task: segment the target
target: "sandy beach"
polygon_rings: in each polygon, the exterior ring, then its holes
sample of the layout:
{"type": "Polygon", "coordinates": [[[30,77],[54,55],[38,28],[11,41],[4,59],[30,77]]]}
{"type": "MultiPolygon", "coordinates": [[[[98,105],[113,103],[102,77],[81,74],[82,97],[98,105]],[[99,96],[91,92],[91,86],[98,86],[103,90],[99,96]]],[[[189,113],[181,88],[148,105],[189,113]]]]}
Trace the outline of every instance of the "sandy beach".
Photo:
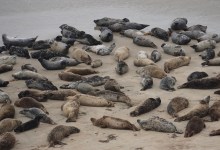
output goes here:
{"type": "MultiPolygon", "coordinates": [[[[132,39],[122,36],[115,32],[113,42],[103,44],[108,45],[114,42],[116,43],[116,48],[123,46],[127,46],[130,50],[130,57],[125,61],[129,66],[129,72],[121,76],[115,73],[115,69],[117,62],[114,60],[113,53],[107,56],[100,56],[93,53],[89,53],[92,59],[101,59],[104,65],[94,70],[101,72],[97,75],[104,76],[109,75],[111,78],[116,79],[121,86],[124,86],[123,92],[131,98],[134,107],[129,107],[123,103],[116,103],[114,107],[110,108],[104,107],[91,107],[81,106],[79,117],[75,123],[66,123],[66,117],[63,116],[60,108],[64,101],[49,100],[43,104],[49,112],[52,119],[59,125],[72,125],[80,129],[80,133],[72,135],[62,141],[68,145],[60,146],[56,146],[56,148],[48,148],[47,135],[55,126],[43,123],[37,128],[33,130],[18,134],[13,133],[17,140],[14,150],[45,150],[49,149],[72,150],[92,150],[156,150],[160,149],[167,150],[218,150],[220,146],[219,137],[210,137],[209,134],[212,130],[220,129],[219,122],[206,122],[206,128],[200,133],[190,138],[184,138],[184,134],[177,134],[177,138],[172,138],[172,133],[165,133],[141,130],[136,132],[128,130],[103,129],[92,125],[90,117],[99,118],[105,115],[126,119],[140,128],[136,119],[147,119],[153,116],[159,116],[175,124],[177,128],[184,131],[188,121],[176,122],[167,112],[167,106],[170,100],[177,96],[183,96],[189,99],[189,107],[179,113],[180,116],[186,113],[204,97],[209,95],[211,96],[210,107],[216,100],[220,100],[220,96],[213,93],[217,89],[207,90],[177,89],[174,93],[159,89],[160,79],[153,78],[154,83],[152,88],[145,91],[140,91],[141,87],[140,83],[141,77],[136,72],[137,68],[133,64],[134,59],[138,51],[143,50],[150,54],[154,49],[134,45],[132,39]],[[130,112],[133,111],[138,104],[151,97],[155,98],[157,96],[161,98],[161,105],[157,108],[150,112],[136,117],[130,117],[130,112]],[[116,138],[106,143],[100,142],[100,140],[106,140],[109,135],[114,135],[116,138]]],[[[189,0],[181,1],[163,0],[162,2],[158,0],[141,0],[137,1],[115,0],[106,0],[102,1],[96,0],[91,1],[81,0],[67,0],[63,1],[57,0],[22,0],[18,1],[12,0],[0,0],[0,34],[6,33],[10,36],[25,37],[33,37],[38,36],[38,40],[44,40],[53,38],[60,34],[59,26],[63,24],[67,24],[92,35],[98,40],[100,31],[94,30],[95,24],[92,20],[104,17],[121,18],[128,18],[133,22],[149,24],[150,26],[142,30],[146,32],[149,31],[154,27],[159,27],[164,29],[168,29],[173,19],[180,17],[184,17],[188,19],[188,26],[199,24],[208,26],[207,32],[220,34],[220,1],[216,0],[189,0]]],[[[202,60],[199,56],[190,46],[198,42],[193,40],[187,45],[182,46],[185,50],[187,56],[191,56],[191,61],[189,66],[181,67],[170,72],[169,75],[174,76],[177,80],[175,88],[187,81],[187,76],[194,71],[205,71],[211,78],[220,73],[219,66],[201,66],[202,60]]],[[[17,57],[17,62],[12,71],[6,73],[0,74],[0,78],[4,80],[13,80],[12,74],[20,70],[21,65],[29,63],[38,69],[39,73],[45,76],[58,87],[67,82],[60,80],[58,74],[62,70],[50,71],[45,70],[36,59],[28,59],[17,57]]],[[[24,80],[11,82],[8,86],[1,89],[9,94],[12,102],[16,101],[18,98],[17,94],[22,90],[27,89],[24,80]]],[[[162,53],[162,60],[156,64],[162,68],[166,59],[174,57],[164,53],[160,45],[165,42],[152,36],[147,36],[159,47],[156,49],[162,53]]],[[[15,106],[16,110],[15,118],[19,119],[23,122],[30,120],[18,112],[22,109],[15,106]]],[[[80,64],[76,67],[88,68],[92,68],[85,64],[80,64]]],[[[215,49],[216,55],[220,50],[220,46],[218,42],[215,49]]],[[[76,48],[84,46],[75,42],[76,48]]],[[[4,53],[0,56],[9,55],[4,53]]],[[[0,45],[3,45],[2,39],[0,45]]],[[[99,89],[103,89],[102,85],[99,89]]]]}

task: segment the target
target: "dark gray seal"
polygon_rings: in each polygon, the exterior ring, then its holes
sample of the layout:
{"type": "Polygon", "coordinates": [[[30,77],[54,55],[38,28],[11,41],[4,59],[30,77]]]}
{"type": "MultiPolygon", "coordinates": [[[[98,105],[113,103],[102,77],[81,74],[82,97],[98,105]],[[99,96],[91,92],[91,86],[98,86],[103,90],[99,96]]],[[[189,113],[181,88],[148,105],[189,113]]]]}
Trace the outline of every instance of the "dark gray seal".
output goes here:
{"type": "Polygon", "coordinates": [[[49,60],[53,62],[60,61],[65,61],[66,62],[66,66],[75,66],[81,63],[79,62],[75,59],[66,57],[54,57],[49,59],[49,60]]]}
{"type": "Polygon", "coordinates": [[[100,86],[105,84],[110,78],[109,76],[105,76],[103,77],[97,75],[91,76],[84,80],[82,81],[89,84],[93,86],[100,86]]]}
{"type": "Polygon", "coordinates": [[[214,130],[210,132],[209,136],[215,136],[220,135],[220,129],[216,130],[214,130]]]}
{"type": "Polygon", "coordinates": [[[8,50],[6,47],[7,46],[0,46],[0,53],[1,53],[8,50]]]}
{"type": "Polygon", "coordinates": [[[8,94],[0,89],[0,103],[11,103],[11,100],[8,94]]]}
{"type": "Polygon", "coordinates": [[[40,41],[35,41],[32,46],[32,49],[35,50],[48,49],[50,48],[51,42],[50,40],[38,40],[40,41]]]}
{"type": "Polygon", "coordinates": [[[30,54],[33,59],[39,59],[40,57],[47,60],[54,57],[67,57],[65,54],[58,52],[50,50],[38,50],[40,51],[32,52],[30,54]]]}
{"type": "Polygon", "coordinates": [[[144,75],[141,81],[142,88],[141,91],[145,91],[144,90],[152,88],[153,84],[153,78],[152,77],[148,75],[144,75]]]}
{"type": "Polygon", "coordinates": [[[202,72],[196,71],[194,72],[193,72],[187,77],[187,81],[191,81],[197,79],[201,79],[209,76],[208,75],[206,72],[202,72]]]}
{"type": "Polygon", "coordinates": [[[66,68],[67,64],[67,62],[63,60],[53,61],[48,60],[41,58],[38,59],[38,60],[44,69],[45,68],[47,70],[61,70],[66,68]]]}
{"type": "Polygon", "coordinates": [[[9,83],[9,81],[2,80],[0,77],[0,87],[6,87],[9,83]]]}
{"type": "Polygon", "coordinates": [[[198,25],[193,25],[187,28],[188,31],[195,31],[196,30],[201,31],[205,33],[206,33],[207,27],[208,26],[202,26],[204,25],[196,24],[198,25]]]}
{"type": "Polygon", "coordinates": [[[128,72],[129,68],[126,62],[122,61],[118,61],[118,62],[115,69],[117,74],[122,75],[128,72]]]}
{"type": "Polygon", "coordinates": [[[18,93],[18,97],[20,98],[25,97],[31,97],[38,101],[39,102],[46,102],[48,98],[47,95],[45,95],[43,91],[28,89],[26,90],[21,91],[18,93]]]}
{"type": "Polygon", "coordinates": [[[177,18],[173,20],[171,24],[171,29],[174,30],[186,30],[187,29],[187,25],[188,21],[186,18],[177,18]]]}
{"type": "Polygon", "coordinates": [[[193,116],[187,124],[184,136],[185,138],[190,137],[201,132],[203,129],[204,128],[206,127],[204,121],[200,118],[198,116],[194,116],[194,118],[193,116]]]}
{"type": "Polygon", "coordinates": [[[25,64],[21,66],[21,70],[27,70],[32,71],[37,73],[37,69],[30,64],[25,64]]]}
{"type": "Polygon", "coordinates": [[[102,27],[100,28],[101,34],[99,36],[102,41],[105,42],[109,42],[113,40],[113,34],[111,30],[106,27],[102,27]]]}
{"type": "Polygon", "coordinates": [[[52,81],[39,79],[33,80],[35,79],[29,79],[31,80],[26,80],[25,83],[27,87],[31,89],[46,90],[58,90],[58,88],[52,84],[54,83],[50,82],[52,81]]]}
{"type": "Polygon", "coordinates": [[[82,38],[85,34],[85,32],[83,31],[81,31],[77,29],[74,27],[70,26],[66,24],[63,24],[59,27],[61,30],[62,37],[63,36],[67,38],[82,38]]]}
{"type": "Polygon", "coordinates": [[[202,60],[208,61],[207,60],[213,59],[215,56],[215,51],[212,49],[208,49],[204,50],[199,56],[203,59],[202,60]]]}
{"type": "Polygon", "coordinates": [[[158,27],[154,28],[152,28],[150,34],[151,35],[156,37],[157,38],[164,40],[166,42],[169,40],[169,36],[168,32],[158,27]]]}
{"type": "Polygon", "coordinates": [[[95,45],[99,45],[103,43],[95,39],[92,35],[88,34],[84,34],[82,38],[78,39],[76,39],[76,41],[82,44],[89,45],[90,46],[95,45]]]}
{"type": "Polygon", "coordinates": [[[177,113],[182,110],[188,107],[189,103],[189,100],[183,97],[175,97],[173,98],[172,98],[167,107],[167,110],[168,114],[172,116],[173,117],[178,117],[178,114],[177,113]]]}
{"type": "Polygon", "coordinates": [[[151,54],[151,60],[155,62],[153,63],[155,63],[161,60],[161,53],[157,50],[153,50],[151,54]]]}
{"type": "Polygon", "coordinates": [[[172,76],[167,76],[163,78],[162,77],[160,84],[160,88],[167,91],[175,91],[175,90],[174,86],[176,82],[176,78],[172,76]]]}
{"type": "Polygon", "coordinates": [[[175,31],[171,33],[171,39],[173,43],[180,45],[187,45],[191,40],[191,38],[185,35],[177,33],[175,31]]]}
{"type": "Polygon", "coordinates": [[[24,57],[28,59],[30,58],[30,56],[28,50],[26,48],[15,46],[11,46],[9,49],[9,54],[11,55],[15,55],[20,57],[24,57]]]}
{"type": "Polygon", "coordinates": [[[94,23],[98,26],[106,26],[106,27],[113,24],[123,22],[129,22],[129,19],[125,18],[121,19],[112,18],[106,17],[103,18],[94,20],[94,23]]]}
{"type": "Polygon", "coordinates": [[[144,36],[138,36],[133,38],[133,43],[138,45],[141,46],[148,47],[157,48],[157,46],[151,41],[144,36]]]}
{"type": "Polygon", "coordinates": [[[0,74],[3,73],[10,71],[13,69],[13,65],[1,64],[0,65],[0,74]]]}
{"type": "Polygon", "coordinates": [[[116,32],[122,32],[120,31],[125,30],[132,29],[141,30],[149,26],[150,25],[145,24],[141,24],[133,22],[123,22],[119,23],[116,23],[109,26],[108,27],[111,31],[116,32]]]}
{"type": "Polygon", "coordinates": [[[220,117],[220,100],[217,101],[213,103],[213,104],[209,109],[209,116],[211,117],[211,121],[218,121],[220,117]]]}
{"type": "Polygon", "coordinates": [[[68,45],[74,45],[75,41],[75,39],[73,38],[69,38],[62,36],[57,36],[55,39],[56,41],[66,43],[68,45]]]}

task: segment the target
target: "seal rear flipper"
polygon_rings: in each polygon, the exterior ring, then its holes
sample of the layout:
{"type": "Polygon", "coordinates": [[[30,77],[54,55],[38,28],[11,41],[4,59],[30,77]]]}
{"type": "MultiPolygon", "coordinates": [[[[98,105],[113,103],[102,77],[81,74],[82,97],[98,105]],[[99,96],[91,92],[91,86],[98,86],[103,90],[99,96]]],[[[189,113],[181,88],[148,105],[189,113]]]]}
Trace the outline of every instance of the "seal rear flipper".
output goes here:
{"type": "Polygon", "coordinates": [[[215,90],[214,94],[219,94],[220,96],[220,90],[216,91],[215,90]]]}
{"type": "Polygon", "coordinates": [[[175,133],[179,134],[183,134],[183,131],[181,130],[176,129],[176,132],[175,133]]]}
{"type": "Polygon", "coordinates": [[[214,130],[210,132],[209,136],[213,136],[220,135],[220,130],[214,130]]]}
{"type": "Polygon", "coordinates": [[[204,62],[200,64],[203,66],[210,64],[209,63],[209,61],[207,60],[204,62]]]}

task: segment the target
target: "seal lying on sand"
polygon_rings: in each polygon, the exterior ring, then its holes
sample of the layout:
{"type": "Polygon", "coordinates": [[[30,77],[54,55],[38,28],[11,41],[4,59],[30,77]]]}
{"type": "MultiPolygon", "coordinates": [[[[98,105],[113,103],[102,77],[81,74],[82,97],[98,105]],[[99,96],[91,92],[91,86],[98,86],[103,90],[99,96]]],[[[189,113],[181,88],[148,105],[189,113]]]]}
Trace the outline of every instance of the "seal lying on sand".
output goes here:
{"type": "Polygon", "coordinates": [[[164,90],[171,91],[175,91],[175,90],[174,86],[176,82],[176,78],[172,76],[167,76],[163,78],[162,77],[160,84],[160,88],[164,90]]]}
{"type": "Polygon", "coordinates": [[[16,63],[16,56],[1,56],[0,58],[0,62],[1,66],[3,64],[11,65],[15,65],[16,63]]]}
{"type": "Polygon", "coordinates": [[[98,119],[92,118],[90,119],[94,126],[96,126],[102,128],[120,129],[131,130],[135,131],[139,131],[141,129],[138,129],[135,125],[130,123],[129,121],[118,118],[107,116],[103,116],[102,118],[98,119]]]}
{"type": "Polygon", "coordinates": [[[50,40],[38,40],[40,41],[35,41],[32,46],[32,49],[35,50],[48,49],[50,48],[51,42],[50,40]]]}
{"type": "Polygon", "coordinates": [[[84,79],[86,79],[86,78],[80,75],[69,72],[65,72],[61,71],[63,72],[58,73],[58,75],[61,80],[75,82],[76,81],[80,81],[84,79]]]}
{"type": "Polygon", "coordinates": [[[149,26],[150,25],[145,24],[141,24],[134,22],[119,22],[121,23],[116,23],[109,26],[108,27],[111,31],[116,32],[120,32],[124,30],[131,29],[141,30],[149,26]]]}
{"type": "Polygon", "coordinates": [[[213,40],[206,40],[202,41],[196,44],[191,46],[195,51],[196,52],[201,52],[207,49],[214,49],[216,45],[216,42],[213,40]]]}
{"type": "Polygon", "coordinates": [[[30,56],[28,50],[22,47],[12,46],[11,46],[9,50],[9,54],[12,55],[16,55],[20,57],[24,57],[28,59],[30,58],[30,56]]]}
{"type": "Polygon", "coordinates": [[[167,107],[167,110],[168,114],[172,116],[173,117],[178,117],[178,114],[177,113],[182,110],[188,107],[189,104],[189,100],[183,97],[174,97],[169,103],[167,107]]]}
{"type": "Polygon", "coordinates": [[[121,92],[120,88],[121,90],[121,87],[118,82],[114,79],[110,79],[108,80],[107,80],[104,86],[105,90],[108,90],[116,92],[121,92]]]}
{"type": "Polygon", "coordinates": [[[215,57],[215,51],[212,49],[208,49],[204,50],[199,56],[203,59],[201,60],[206,60],[204,61],[212,59],[215,57]]]}
{"type": "Polygon", "coordinates": [[[69,72],[81,75],[87,75],[99,73],[99,72],[93,69],[79,68],[71,67],[69,68],[64,70],[65,72],[69,72]]]}
{"type": "Polygon", "coordinates": [[[12,70],[13,68],[13,66],[11,65],[4,64],[0,64],[0,73],[4,73],[12,70]]]}
{"type": "Polygon", "coordinates": [[[77,29],[76,28],[66,24],[62,24],[62,25],[58,27],[61,29],[61,33],[64,37],[69,38],[82,38],[82,36],[86,33],[83,31],[81,31],[77,29]],[[66,32],[70,32],[71,34],[72,35],[67,35],[66,32]]]}
{"type": "Polygon", "coordinates": [[[174,124],[162,118],[154,116],[154,117],[151,118],[147,120],[140,120],[138,119],[137,121],[138,123],[141,127],[142,128],[147,131],[151,130],[152,131],[162,132],[169,133],[176,133],[180,134],[184,133],[180,130],[178,130],[174,124]]]}
{"type": "Polygon", "coordinates": [[[220,135],[220,129],[216,130],[214,130],[210,132],[209,136],[215,136],[220,135]]]}
{"type": "Polygon", "coordinates": [[[172,32],[171,35],[171,39],[173,43],[180,45],[187,45],[191,40],[191,38],[185,35],[174,32],[172,32]]]}
{"type": "Polygon", "coordinates": [[[122,61],[119,61],[117,64],[116,68],[115,69],[117,74],[122,75],[128,72],[129,68],[126,62],[122,61]]]}
{"type": "Polygon", "coordinates": [[[186,55],[184,51],[180,45],[174,45],[165,43],[164,42],[161,46],[164,51],[164,53],[169,54],[167,55],[178,56],[185,56],[186,55]]]}
{"type": "Polygon", "coordinates": [[[0,149],[3,150],[9,150],[13,148],[16,142],[16,139],[14,135],[8,132],[6,134],[5,132],[2,136],[1,134],[0,145],[0,149]]]}
{"type": "Polygon", "coordinates": [[[70,47],[69,51],[70,51],[69,53],[70,57],[76,59],[78,62],[88,64],[86,65],[90,65],[92,61],[92,59],[90,55],[85,51],[83,49],[74,47],[72,47],[74,46],[70,47]]]}
{"type": "Polygon", "coordinates": [[[70,45],[67,45],[66,43],[55,41],[53,41],[50,46],[50,50],[53,51],[64,54],[65,55],[67,55],[68,54],[70,45]]]}
{"type": "Polygon", "coordinates": [[[191,31],[198,30],[203,32],[206,33],[207,27],[208,26],[202,26],[204,25],[196,24],[198,25],[193,25],[187,28],[187,31],[191,31]]]}
{"type": "Polygon", "coordinates": [[[219,100],[213,103],[213,104],[209,109],[209,116],[211,117],[211,121],[218,121],[220,117],[220,101],[219,100]]]}
{"type": "Polygon", "coordinates": [[[9,81],[5,81],[1,79],[0,80],[0,87],[6,87],[9,83],[9,81]]]}
{"type": "Polygon", "coordinates": [[[152,88],[153,84],[153,78],[152,77],[148,75],[144,75],[141,81],[142,88],[141,91],[145,91],[144,90],[152,88]]]}
{"type": "Polygon", "coordinates": [[[6,132],[11,132],[12,131],[17,127],[23,123],[19,120],[10,118],[5,118],[7,119],[3,119],[0,123],[0,135],[6,132]]]}
{"type": "Polygon", "coordinates": [[[188,21],[186,18],[177,18],[173,20],[171,24],[171,29],[176,30],[186,30],[187,29],[187,25],[188,21]]]}
{"type": "Polygon", "coordinates": [[[207,40],[213,40],[217,43],[219,43],[220,41],[220,35],[218,34],[206,34],[197,39],[198,43],[199,42],[207,40]]]}
{"type": "Polygon", "coordinates": [[[63,111],[63,115],[66,117],[67,117],[66,123],[67,122],[76,122],[76,120],[78,117],[79,112],[80,102],[76,100],[69,100],[65,102],[64,102],[61,107],[61,111],[63,111]]]}
{"type": "Polygon", "coordinates": [[[22,80],[35,79],[47,80],[48,79],[44,76],[38,73],[32,71],[26,70],[22,70],[24,71],[20,71],[12,74],[12,78],[13,77],[18,80],[22,80]]]}
{"type": "Polygon", "coordinates": [[[201,118],[206,116],[208,115],[209,107],[210,96],[206,96],[203,100],[199,101],[201,102],[193,108],[192,109],[191,111],[184,115],[180,117],[178,117],[173,121],[178,122],[179,122],[187,120],[189,120],[195,116],[197,116],[201,118]]]}
{"type": "Polygon", "coordinates": [[[49,147],[53,147],[57,144],[62,145],[66,145],[65,143],[61,142],[62,139],[69,136],[70,135],[75,133],[79,133],[80,131],[79,129],[73,126],[57,125],[59,126],[57,126],[51,130],[47,137],[47,141],[49,142],[49,147]]]}
{"type": "Polygon", "coordinates": [[[74,45],[75,41],[75,39],[74,38],[69,38],[69,35],[67,34],[70,34],[70,37],[73,35],[72,32],[70,32],[66,30],[64,30],[66,31],[62,30],[67,33],[64,34],[68,37],[61,36],[57,36],[54,40],[59,42],[66,43],[68,45],[74,45]]]}
{"type": "Polygon", "coordinates": [[[149,66],[142,67],[137,69],[136,73],[142,76],[147,75],[152,76],[150,77],[162,79],[163,77],[167,76],[166,72],[162,70],[162,69],[155,65],[147,65],[149,66]]]}
{"type": "Polygon", "coordinates": [[[47,95],[44,94],[44,91],[29,89],[28,90],[24,90],[19,92],[18,95],[19,98],[26,97],[31,97],[35,99],[39,102],[46,102],[48,98],[47,99],[47,95]]]}
{"type": "Polygon", "coordinates": [[[92,68],[96,68],[101,67],[103,63],[101,59],[96,59],[91,62],[91,66],[92,68]]]}
{"type": "Polygon", "coordinates": [[[206,66],[204,65],[211,66],[220,66],[220,58],[215,58],[213,59],[204,61],[206,62],[201,63],[202,66],[206,66]]]}
{"type": "Polygon", "coordinates": [[[131,117],[135,117],[145,113],[149,112],[154,109],[158,107],[159,107],[160,103],[161,105],[161,100],[158,96],[157,98],[149,98],[142,103],[137,106],[134,111],[133,110],[130,114],[131,117]]]}
{"type": "Polygon", "coordinates": [[[65,61],[66,62],[66,66],[75,66],[81,63],[76,60],[76,59],[64,57],[54,57],[49,59],[49,60],[53,62],[60,61],[65,61]]]}
{"type": "Polygon", "coordinates": [[[8,103],[4,104],[3,104],[0,109],[0,121],[6,118],[14,118],[15,114],[15,110],[14,106],[8,103]]]}
{"type": "Polygon", "coordinates": [[[194,31],[183,31],[179,32],[179,33],[187,36],[191,38],[192,39],[196,40],[205,35],[205,33],[201,31],[197,30],[192,30],[194,31]]]}
{"type": "Polygon", "coordinates": [[[106,27],[113,24],[123,22],[129,22],[129,19],[125,18],[121,19],[112,18],[106,17],[103,18],[94,20],[94,23],[98,26],[106,26],[106,27]]]}
{"type": "Polygon", "coordinates": [[[116,49],[114,53],[114,57],[116,61],[122,61],[126,59],[130,56],[129,51],[131,50],[127,47],[123,46],[124,47],[120,47],[116,49]]]}
{"type": "Polygon", "coordinates": [[[31,89],[46,90],[58,90],[58,88],[54,85],[53,84],[51,81],[47,80],[38,79],[34,80],[35,79],[29,79],[31,80],[26,80],[25,83],[27,87],[31,89]]]}
{"type": "Polygon", "coordinates": [[[85,46],[82,48],[86,50],[84,51],[92,52],[98,55],[105,56],[106,55],[110,55],[110,54],[116,46],[116,45],[117,44],[113,43],[108,47],[104,45],[100,45],[90,46],[85,46]]]}
{"type": "Polygon", "coordinates": [[[62,60],[58,61],[52,61],[41,58],[38,59],[38,60],[44,69],[45,68],[47,70],[60,70],[65,69],[67,65],[66,61],[62,60]]]}
{"type": "Polygon", "coordinates": [[[138,36],[133,38],[133,43],[140,46],[148,47],[157,48],[157,46],[151,41],[144,36],[138,36]]]}
{"type": "Polygon", "coordinates": [[[41,58],[49,60],[48,59],[55,57],[66,57],[66,55],[59,52],[48,50],[38,50],[40,51],[32,52],[31,51],[31,56],[33,59],[37,59],[41,57],[41,58]]]}
{"type": "Polygon", "coordinates": [[[91,46],[94,45],[99,45],[103,43],[95,39],[92,35],[88,34],[85,34],[81,37],[83,38],[75,39],[75,40],[80,43],[83,44],[91,46]]]}
{"type": "Polygon", "coordinates": [[[11,101],[9,95],[5,92],[1,90],[0,91],[0,103],[11,103],[11,101]]]}
{"type": "Polygon", "coordinates": [[[209,76],[208,75],[206,72],[202,72],[196,71],[194,72],[193,72],[187,77],[187,81],[191,81],[195,79],[201,79],[209,76]]]}
{"type": "Polygon", "coordinates": [[[27,70],[32,71],[37,73],[37,69],[30,64],[25,64],[21,66],[21,70],[27,70]]]}
{"type": "Polygon", "coordinates": [[[106,27],[102,27],[100,28],[101,34],[99,36],[102,41],[105,42],[109,42],[113,40],[113,34],[111,30],[106,27]]]}
{"type": "Polygon", "coordinates": [[[138,36],[144,36],[146,33],[142,31],[135,29],[128,29],[126,30],[122,30],[120,33],[120,34],[125,36],[129,38],[133,38],[132,39],[138,36]]]}
{"type": "Polygon", "coordinates": [[[160,28],[156,27],[157,28],[152,28],[149,34],[163,40],[166,42],[169,40],[169,36],[168,32],[160,28]]]}

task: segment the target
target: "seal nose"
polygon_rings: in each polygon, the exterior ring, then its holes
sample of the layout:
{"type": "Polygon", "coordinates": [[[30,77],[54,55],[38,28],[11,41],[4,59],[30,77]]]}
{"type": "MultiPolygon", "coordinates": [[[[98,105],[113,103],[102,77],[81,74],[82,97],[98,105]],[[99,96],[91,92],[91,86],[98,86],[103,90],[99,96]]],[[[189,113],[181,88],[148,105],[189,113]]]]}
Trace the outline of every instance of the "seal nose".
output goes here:
{"type": "Polygon", "coordinates": [[[141,121],[142,120],[138,119],[137,122],[140,123],[141,121]]]}
{"type": "Polygon", "coordinates": [[[99,22],[97,21],[99,20],[94,20],[95,23],[99,22]]]}

